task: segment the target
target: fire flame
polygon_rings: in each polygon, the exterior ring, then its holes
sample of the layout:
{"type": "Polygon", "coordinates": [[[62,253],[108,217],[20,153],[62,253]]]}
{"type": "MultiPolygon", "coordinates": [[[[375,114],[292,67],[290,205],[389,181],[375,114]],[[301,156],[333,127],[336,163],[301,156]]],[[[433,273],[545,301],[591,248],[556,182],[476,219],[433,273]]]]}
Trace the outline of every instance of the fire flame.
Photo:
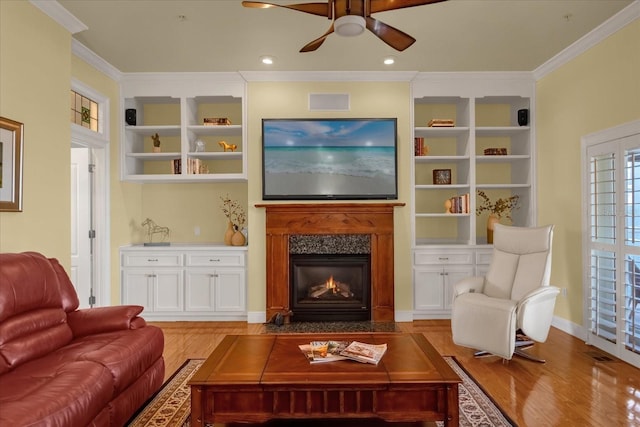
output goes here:
{"type": "Polygon", "coordinates": [[[331,289],[333,293],[336,293],[337,291],[337,285],[332,275],[331,275],[329,279],[327,280],[325,284],[327,289],[331,289]]]}

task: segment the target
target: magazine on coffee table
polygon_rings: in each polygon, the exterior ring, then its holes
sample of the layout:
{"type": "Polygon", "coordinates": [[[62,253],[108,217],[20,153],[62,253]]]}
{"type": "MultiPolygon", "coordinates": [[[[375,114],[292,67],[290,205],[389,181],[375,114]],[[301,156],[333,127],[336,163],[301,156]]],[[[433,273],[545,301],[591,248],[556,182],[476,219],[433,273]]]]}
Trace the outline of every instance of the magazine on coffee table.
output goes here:
{"type": "Polygon", "coordinates": [[[313,341],[308,344],[299,345],[300,350],[305,354],[310,363],[323,363],[349,359],[347,357],[339,354],[348,346],[349,342],[347,341],[313,341]]]}
{"type": "Polygon", "coordinates": [[[387,350],[387,344],[378,344],[378,345],[359,342],[357,341],[352,341],[342,352],[341,350],[340,355],[359,362],[365,363],[369,363],[377,365],[387,350]]]}

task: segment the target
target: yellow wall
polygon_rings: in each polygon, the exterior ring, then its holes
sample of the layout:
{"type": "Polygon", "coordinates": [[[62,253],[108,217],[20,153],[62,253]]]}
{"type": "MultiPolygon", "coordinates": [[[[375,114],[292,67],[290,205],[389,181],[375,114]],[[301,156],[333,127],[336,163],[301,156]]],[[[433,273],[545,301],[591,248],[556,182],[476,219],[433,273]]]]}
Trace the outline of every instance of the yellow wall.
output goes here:
{"type": "MultiPolygon", "coordinates": [[[[70,264],[70,156],[69,91],[71,77],[75,77],[111,99],[110,183],[111,187],[111,280],[113,304],[119,301],[119,245],[142,242],[140,223],[147,216],[173,229],[172,241],[220,242],[225,229],[219,198],[227,194],[247,205],[251,226],[249,230],[249,311],[262,311],[265,307],[264,282],[264,212],[252,206],[261,202],[260,125],[262,117],[342,117],[337,113],[308,112],[308,92],[338,92],[351,94],[352,110],[342,116],[372,117],[377,116],[398,117],[400,150],[399,157],[399,201],[409,203],[411,157],[410,88],[408,83],[388,82],[325,83],[317,82],[251,82],[248,87],[248,124],[249,184],[164,184],[144,185],[121,182],[119,174],[119,142],[122,111],[116,82],[71,55],[71,37],[68,32],[28,2],[0,1],[0,115],[24,123],[24,146],[23,213],[0,212],[0,252],[35,250],[57,258],[68,268],[70,264]],[[193,234],[196,226],[200,227],[200,237],[193,234]]],[[[536,121],[539,222],[556,224],[552,281],[558,286],[568,288],[568,298],[558,298],[556,314],[579,325],[582,321],[581,195],[580,136],[640,118],[640,22],[636,21],[588,51],[543,78],[537,84],[536,121]]],[[[396,309],[412,310],[409,206],[396,209],[396,309]]]]}
{"type": "MultiPolygon", "coordinates": [[[[250,225],[249,233],[248,310],[251,312],[264,311],[266,306],[265,287],[265,220],[264,209],[254,208],[255,204],[262,203],[261,170],[261,118],[295,118],[316,117],[320,118],[363,117],[398,117],[399,171],[399,202],[409,203],[410,175],[410,163],[413,146],[410,121],[410,86],[407,82],[251,82],[248,85],[248,144],[249,154],[248,197],[250,225]],[[351,110],[347,112],[313,112],[308,109],[308,93],[350,93],[351,110]]],[[[412,310],[412,291],[410,222],[409,207],[396,208],[395,217],[395,294],[397,310],[412,310]]]]}
{"type": "Polygon", "coordinates": [[[0,50],[2,57],[0,64],[0,116],[24,123],[23,212],[0,212],[0,252],[40,251],[50,257],[57,257],[67,269],[70,265],[70,147],[71,137],[69,111],[71,37],[68,32],[39,10],[26,1],[0,1],[0,50]]]}
{"type": "Polygon", "coordinates": [[[619,125],[640,118],[640,21],[636,21],[537,82],[536,98],[537,164],[539,210],[539,224],[555,223],[552,281],[554,285],[568,288],[568,298],[557,298],[556,315],[578,324],[582,324],[583,306],[582,277],[582,236],[581,163],[580,138],[585,135],[619,125]]]}

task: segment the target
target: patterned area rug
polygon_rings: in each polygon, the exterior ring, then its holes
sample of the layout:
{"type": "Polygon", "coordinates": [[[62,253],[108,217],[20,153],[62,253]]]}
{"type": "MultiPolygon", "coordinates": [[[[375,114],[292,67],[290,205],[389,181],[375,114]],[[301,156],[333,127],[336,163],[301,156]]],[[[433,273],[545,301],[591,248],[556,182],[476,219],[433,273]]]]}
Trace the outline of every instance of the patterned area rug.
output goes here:
{"type": "MultiPolygon", "coordinates": [[[[205,360],[191,359],[186,362],[163,386],[153,399],[139,412],[128,425],[132,427],[188,427],[190,412],[190,389],[187,382],[205,360]]],[[[474,380],[457,362],[454,357],[444,356],[445,360],[464,381],[459,387],[460,427],[502,427],[517,426],[509,418],[505,416],[474,380]]],[[[310,425],[307,420],[303,424],[292,422],[275,422],[266,424],[271,427],[282,425],[293,426],[310,425]]],[[[362,425],[379,425],[369,421],[362,425]]],[[[332,420],[331,424],[335,426],[341,425],[332,420]]],[[[437,426],[442,426],[443,422],[437,422],[437,426]]],[[[313,425],[323,425],[322,422],[313,425]]]]}

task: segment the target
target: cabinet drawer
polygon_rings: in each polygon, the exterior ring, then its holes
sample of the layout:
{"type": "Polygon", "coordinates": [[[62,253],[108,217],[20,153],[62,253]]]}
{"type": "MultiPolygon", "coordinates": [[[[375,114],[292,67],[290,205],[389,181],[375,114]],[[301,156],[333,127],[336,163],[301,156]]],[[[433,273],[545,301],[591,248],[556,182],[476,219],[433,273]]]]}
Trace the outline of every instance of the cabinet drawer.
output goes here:
{"type": "Polygon", "coordinates": [[[182,266],[183,263],[181,254],[177,253],[124,253],[122,256],[122,265],[128,267],[133,267],[142,266],[140,267],[156,266],[169,267],[182,266]]]}
{"type": "Polygon", "coordinates": [[[201,253],[187,253],[186,258],[186,266],[244,266],[244,253],[222,252],[206,252],[201,253]]]}
{"type": "Polygon", "coordinates": [[[480,251],[476,253],[476,264],[483,264],[489,265],[491,262],[493,251],[482,252],[480,251]]]}
{"type": "Polygon", "coordinates": [[[473,253],[468,251],[452,252],[424,252],[421,251],[414,253],[414,265],[444,264],[473,264],[473,253]]]}

